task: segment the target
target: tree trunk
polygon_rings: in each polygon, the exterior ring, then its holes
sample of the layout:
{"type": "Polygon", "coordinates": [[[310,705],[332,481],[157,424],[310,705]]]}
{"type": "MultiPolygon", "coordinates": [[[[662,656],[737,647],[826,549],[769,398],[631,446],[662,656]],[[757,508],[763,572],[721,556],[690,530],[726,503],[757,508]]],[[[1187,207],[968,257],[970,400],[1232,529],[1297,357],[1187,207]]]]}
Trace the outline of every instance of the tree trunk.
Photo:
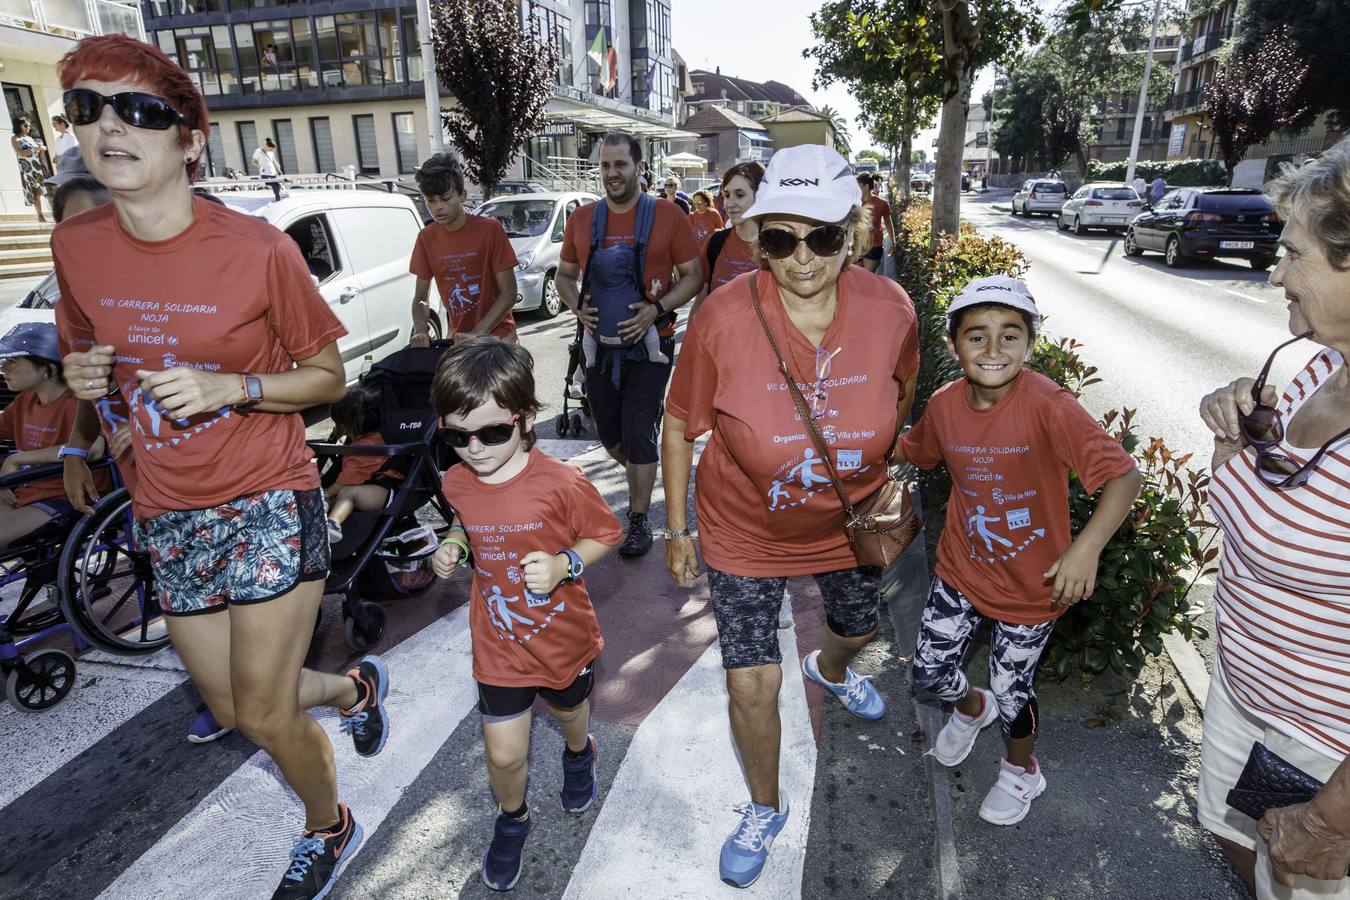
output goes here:
{"type": "Polygon", "coordinates": [[[1078,167],[1080,178],[1080,185],[1085,184],[1089,182],[1088,171],[1088,155],[1085,149],[1081,145],[1075,150],[1074,155],[1078,167]]]}
{"type": "Polygon", "coordinates": [[[954,235],[959,232],[959,221],[962,160],[972,84],[972,72],[963,66],[960,77],[958,92],[943,103],[938,139],[939,143],[934,176],[930,251],[936,248],[938,237],[943,232],[954,235]]]}
{"type": "Polygon", "coordinates": [[[905,101],[905,110],[902,122],[902,141],[900,155],[896,169],[899,182],[901,201],[907,201],[910,193],[911,165],[913,138],[913,125],[915,102],[911,94],[907,93],[905,101]]]}

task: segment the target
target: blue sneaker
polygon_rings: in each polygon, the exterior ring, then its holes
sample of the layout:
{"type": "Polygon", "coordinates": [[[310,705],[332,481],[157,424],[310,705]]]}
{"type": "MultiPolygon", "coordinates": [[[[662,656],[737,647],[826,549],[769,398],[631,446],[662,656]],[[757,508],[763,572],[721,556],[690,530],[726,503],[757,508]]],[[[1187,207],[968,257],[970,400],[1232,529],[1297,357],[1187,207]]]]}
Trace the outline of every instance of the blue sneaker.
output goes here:
{"type": "Polygon", "coordinates": [[[205,709],[194,721],[187,732],[187,740],[195,744],[201,744],[214,741],[231,733],[235,729],[219,726],[209,709],[205,709]]]}
{"type": "Polygon", "coordinates": [[[877,720],[883,717],[887,710],[886,702],[872,685],[870,676],[860,676],[850,668],[846,667],[846,682],[842,685],[830,682],[820,672],[818,668],[819,649],[804,657],[802,664],[802,670],[806,676],[832,693],[849,711],[866,720],[877,720]]]}
{"type": "Polygon", "coordinates": [[[516,885],[522,873],[523,867],[522,857],[524,845],[532,824],[528,811],[520,818],[512,818],[500,812],[496,819],[493,839],[483,858],[481,870],[481,880],[492,891],[509,891],[516,885]]]}
{"type": "Polygon", "coordinates": [[[725,841],[720,854],[719,875],[724,882],[734,887],[747,888],[755,882],[762,872],[774,841],[785,825],[789,815],[788,803],[784,802],[784,810],[780,813],[771,807],[763,806],[751,802],[738,805],[735,810],[743,815],[740,825],[725,841]]]}
{"type": "Polygon", "coordinates": [[[339,730],[352,735],[355,750],[360,755],[368,757],[377,755],[386,743],[389,727],[388,719],[383,707],[389,688],[389,677],[387,668],[378,656],[366,656],[346,675],[365,687],[367,696],[350,710],[340,710],[339,730]]]}
{"type": "Polygon", "coordinates": [[[590,807],[598,795],[598,787],[595,777],[595,773],[598,745],[594,735],[588,735],[587,749],[582,756],[572,757],[564,749],[563,760],[564,782],[560,797],[563,810],[568,813],[579,814],[590,807]]]}

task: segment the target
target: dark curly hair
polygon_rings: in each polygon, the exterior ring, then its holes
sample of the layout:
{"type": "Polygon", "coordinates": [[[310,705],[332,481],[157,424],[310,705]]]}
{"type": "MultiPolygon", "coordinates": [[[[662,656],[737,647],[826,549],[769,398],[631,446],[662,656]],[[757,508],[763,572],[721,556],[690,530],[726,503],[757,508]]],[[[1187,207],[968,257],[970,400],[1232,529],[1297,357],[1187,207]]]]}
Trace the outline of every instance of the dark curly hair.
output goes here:
{"type": "Polygon", "coordinates": [[[417,171],[415,177],[419,190],[428,197],[437,197],[451,192],[462,194],[466,192],[466,182],[462,163],[451,153],[438,153],[427,159],[417,171]]]}

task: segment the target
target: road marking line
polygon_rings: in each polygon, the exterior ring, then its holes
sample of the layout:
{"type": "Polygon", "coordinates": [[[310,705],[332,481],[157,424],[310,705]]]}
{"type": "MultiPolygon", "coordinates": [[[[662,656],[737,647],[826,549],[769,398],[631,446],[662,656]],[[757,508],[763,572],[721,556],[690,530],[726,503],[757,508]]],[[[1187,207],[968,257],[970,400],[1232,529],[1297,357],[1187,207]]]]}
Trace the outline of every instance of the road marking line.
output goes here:
{"type": "MultiPolygon", "coordinates": [[[[727,699],[719,646],[714,642],[636,730],[565,892],[564,900],[616,896],[659,897],[663,900],[704,900],[727,892],[717,876],[720,847],[737,822],[729,806],[749,797],[725,714],[727,699]]],[[[783,796],[792,805],[788,824],[776,840],[761,879],[737,897],[800,898],[815,775],[816,751],[793,627],[779,629],[784,679],[779,702],[782,718],[781,776],[783,796]]]]}
{"type": "MultiPolygon", "coordinates": [[[[154,898],[209,897],[218,900],[271,896],[305,814],[298,799],[285,784],[270,757],[259,751],[226,779],[101,894],[102,900],[150,900],[154,898]]],[[[383,655],[391,671],[390,736],[380,756],[365,760],[353,753],[349,737],[338,731],[338,715],[331,711],[316,711],[316,717],[334,744],[340,799],[347,802],[369,841],[403,794],[472,709],[478,696],[471,669],[467,604],[438,620],[383,655]]]]}
{"type": "Polygon", "coordinates": [[[1244,293],[1226,288],[1220,287],[1220,290],[1254,303],[1261,304],[1268,303],[1265,299],[1253,297],[1244,293]]]}

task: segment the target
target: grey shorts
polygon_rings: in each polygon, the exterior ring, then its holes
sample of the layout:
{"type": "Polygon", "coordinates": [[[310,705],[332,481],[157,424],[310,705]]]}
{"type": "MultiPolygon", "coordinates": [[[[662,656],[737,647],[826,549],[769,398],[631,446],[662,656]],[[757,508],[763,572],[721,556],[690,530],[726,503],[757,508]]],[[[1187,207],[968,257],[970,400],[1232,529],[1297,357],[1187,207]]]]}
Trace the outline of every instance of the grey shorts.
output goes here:
{"type": "MultiPolygon", "coordinates": [[[[710,591],[725,669],[782,663],[778,634],[779,614],[788,578],[751,577],[728,574],[708,566],[710,591]]],[[[855,568],[813,575],[824,602],[827,628],[841,637],[857,637],[868,634],[878,627],[880,603],[879,569],[870,567],[855,568]]]]}

